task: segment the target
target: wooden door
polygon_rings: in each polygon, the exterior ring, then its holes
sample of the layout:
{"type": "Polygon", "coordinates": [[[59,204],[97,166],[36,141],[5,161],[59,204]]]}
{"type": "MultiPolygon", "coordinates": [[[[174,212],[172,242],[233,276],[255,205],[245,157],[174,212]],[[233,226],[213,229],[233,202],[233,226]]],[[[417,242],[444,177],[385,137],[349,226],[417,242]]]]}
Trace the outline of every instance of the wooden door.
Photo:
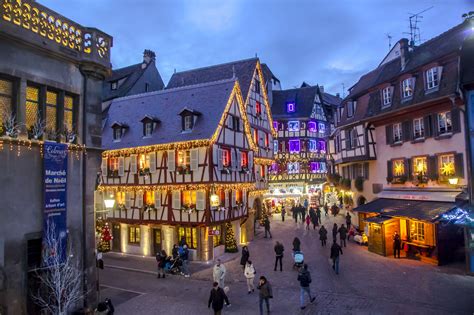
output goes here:
{"type": "Polygon", "coordinates": [[[153,255],[155,255],[162,250],[162,234],[161,229],[157,228],[153,229],[153,255]]]}
{"type": "Polygon", "coordinates": [[[112,227],[112,232],[113,242],[112,251],[121,252],[121,229],[120,224],[113,224],[112,227]]]}

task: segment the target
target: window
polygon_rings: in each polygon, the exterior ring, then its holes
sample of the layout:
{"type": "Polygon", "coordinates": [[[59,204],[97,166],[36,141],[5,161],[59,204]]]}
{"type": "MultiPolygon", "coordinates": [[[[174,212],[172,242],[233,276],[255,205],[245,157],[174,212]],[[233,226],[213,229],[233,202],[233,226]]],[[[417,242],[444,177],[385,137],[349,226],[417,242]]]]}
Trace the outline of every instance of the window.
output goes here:
{"type": "Polygon", "coordinates": [[[178,227],[178,239],[180,240],[184,237],[188,246],[188,248],[195,249],[197,248],[197,241],[198,243],[197,234],[197,228],[193,227],[178,227]]]}
{"type": "Polygon", "coordinates": [[[118,174],[119,164],[119,159],[115,157],[110,157],[108,160],[109,168],[107,174],[114,174],[116,171],[118,174]]]}
{"type": "Polygon", "coordinates": [[[190,166],[190,151],[188,150],[184,151],[178,151],[178,167],[184,167],[189,168],[190,166]]]}
{"type": "Polygon", "coordinates": [[[240,131],[240,118],[235,116],[231,116],[230,120],[230,124],[229,128],[235,131],[240,131]]]}
{"type": "Polygon", "coordinates": [[[273,140],[273,150],[275,154],[278,153],[278,140],[273,140]]]}
{"type": "Polygon", "coordinates": [[[295,174],[299,173],[299,162],[288,162],[287,168],[288,174],[295,174]]]}
{"type": "Polygon", "coordinates": [[[287,102],[286,105],[287,113],[294,113],[296,108],[295,103],[296,102],[287,102]]]}
{"type": "Polygon", "coordinates": [[[195,207],[196,205],[196,190],[189,190],[187,191],[182,191],[182,204],[189,207],[195,207]]]}
{"type": "Polygon", "coordinates": [[[415,221],[411,221],[410,228],[410,239],[413,241],[424,242],[425,240],[425,227],[423,222],[415,221]]]}
{"type": "Polygon", "coordinates": [[[434,67],[426,71],[426,78],[427,90],[432,89],[436,87],[438,87],[439,84],[438,67],[434,67]]]}
{"type": "Polygon", "coordinates": [[[139,170],[149,170],[150,166],[150,156],[147,154],[140,154],[139,157],[138,162],[139,170]]]}
{"type": "Polygon", "coordinates": [[[318,129],[320,134],[325,135],[326,133],[326,124],[322,122],[319,122],[318,125],[318,129]]]}
{"type": "Polygon", "coordinates": [[[425,176],[427,171],[427,157],[416,157],[414,158],[413,159],[413,175],[416,176],[425,176]]]}
{"type": "Polygon", "coordinates": [[[257,129],[253,129],[253,133],[254,139],[255,144],[258,145],[259,143],[258,135],[258,131],[257,129]]]}
{"type": "Polygon", "coordinates": [[[312,152],[317,152],[317,141],[315,140],[309,140],[309,151],[312,152]]]}
{"type": "Polygon", "coordinates": [[[258,94],[260,94],[261,90],[260,92],[261,85],[260,87],[260,81],[256,78],[254,82],[255,82],[255,92],[258,94]]]}
{"type": "Polygon", "coordinates": [[[308,122],[308,130],[311,132],[316,132],[317,130],[317,123],[313,121],[309,121],[311,122],[308,122]]]}
{"type": "Polygon", "coordinates": [[[269,148],[269,136],[266,132],[265,134],[265,139],[264,137],[265,141],[265,148],[269,148]]]}
{"type": "Polygon", "coordinates": [[[240,152],[241,154],[241,168],[248,168],[248,152],[246,151],[242,151],[240,152]]]}
{"type": "Polygon", "coordinates": [[[218,233],[214,232],[213,237],[213,241],[214,247],[216,247],[224,244],[224,240],[222,224],[217,226],[213,226],[212,229],[214,231],[219,231],[217,232],[218,233]]]}
{"type": "Polygon", "coordinates": [[[111,83],[111,90],[117,90],[118,86],[118,82],[116,81],[115,81],[111,83]]]}
{"type": "Polygon", "coordinates": [[[151,137],[151,136],[153,132],[154,123],[150,121],[146,122],[144,122],[144,128],[143,133],[144,131],[144,137],[151,137]]]}
{"type": "Polygon", "coordinates": [[[73,96],[65,95],[64,100],[64,126],[67,131],[73,131],[74,125],[74,100],[73,96]]]}
{"type": "Polygon", "coordinates": [[[299,153],[300,151],[300,140],[289,140],[289,152],[292,153],[299,153]]]}
{"type": "Polygon", "coordinates": [[[155,192],[153,191],[146,191],[144,194],[144,204],[150,206],[154,206],[155,202],[155,192]]]}
{"type": "Polygon", "coordinates": [[[31,86],[27,86],[26,91],[26,120],[25,118],[26,127],[30,130],[35,123],[39,114],[39,88],[31,86]]]}
{"type": "Polygon", "coordinates": [[[402,140],[402,128],[401,123],[397,123],[393,125],[393,143],[400,143],[402,140]]]}
{"type": "Polygon", "coordinates": [[[413,78],[408,78],[402,81],[402,97],[404,98],[408,98],[412,96],[413,95],[414,87],[414,82],[413,78]]]}
{"type": "Polygon", "coordinates": [[[53,136],[49,138],[55,138],[54,135],[57,129],[57,111],[58,99],[58,95],[56,92],[48,91],[46,93],[46,130],[53,133],[53,136]]]}
{"type": "Polygon", "coordinates": [[[424,138],[424,119],[422,118],[416,118],[413,123],[414,137],[415,140],[424,138]]]}
{"type": "Polygon", "coordinates": [[[274,162],[273,162],[270,167],[270,172],[273,174],[277,174],[279,170],[279,166],[278,163],[274,162]]]}
{"type": "Polygon", "coordinates": [[[129,244],[140,244],[140,227],[136,226],[130,226],[129,229],[129,244]]]}
{"type": "Polygon", "coordinates": [[[295,131],[299,131],[300,129],[300,125],[299,121],[289,121],[288,124],[288,131],[295,132],[295,131]]]}
{"type": "Polygon", "coordinates": [[[125,197],[125,192],[116,192],[116,201],[118,205],[125,205],[126,195],[125,197]]]}
{"type": "Polygon", "coordinates": [[[231,153],[230,149],[224,148],[226,149],[222,149],[222,164],[224,168],[229,168],[231,165],[231,153]]]}
{"type": "Polygon", "coordinates": [[[277,121],[273,121],[273,128],[276,130],[278,130],[278,122],[277,121]]]}
{"type": "Polygon", "coordinates": [[[323,140],[319,140],[318,143],[318,148],[317,148],[320,153],[326,153],[326,142],[323,140]]]}
{"type": "Polygon", "coordinates": [[[0,126],[2,125],[3,119],[5,115],[9,114],[12,109],[13,99],[13,84],[11,81],[3,80],[5,79],[0,79],[0,126]]]}
{"type": "Polygon", "coordinates": [[[148,92],[149,90],[149,83],[145,83],[145,92],[148,92]]]}
{"type": "Polygon", "coordinates": [[[311,173],[320,173],[321,168],[320,166],[320,162],[310,162],[310,169],[311,173]]]}
{"type": "Polygon", "coordinates": [[[438,131],[439,135],[447,134],[452,133],[453,127],[452,125],[451,112],[447,111],[449,112],[438,113],[438,131]]]}
{"type": "Polygon", "coordinates": [[[358,137],[357,132],[355,128],[354,128],[350,130],[350,135],[349,133],[350,139],[350,147],[353,148],[357,147],[358,143],[358,137]]]}
{"type": "Polygon", "coordinates": [[[261,103],[258,101],[256,101],[256,108],[255,106],[256,111],[256,115],[259,116],[263,113],[262,112],[261,103]]]}
{"type": "Polygon", "coordinates": [[[392,89],[391,87],[387,87],[382,90],[383,102],[383,106],[389,106],[391,104],[392,98],[392,89]]]}
{"type": "Polygon", "coordinates": [[[183,117],[184,123],[184,128],[183,126],[184,131],[188,131],[192,130],[193,126],[193,115],[187,115],[183,117]]]}
{"type": "Polygon", "coordinates": [[[122,128],[120,127],[117,127],[113,128],[113,137],[114,141],[120,141],[122,136],[122,128]]]}
{"type": "Polygon", "coordinates": [[[394,176],[398,177],[405,176],[405,161],[401,159],[399,160],[395,160],[392,162],[393,168],[392,173],[393,171],[394,176]]]}
{"type": "Polygon", "coordinates": [[[353,117],[356,107],[356,101],[351,101],[347,103],[347,117],[353,117]]]}
{"type": "Polygon", "coordinates": [[[439,165],[440,175],[444,177],[447,177],[455,175],[455,159],[453,154],[445,154],[439,156],[439,165]]]}
{"type": "Polygon", "coordinates": [[[260,175],[260,179],[261,178],[263,179],[265,176],[265,169],[264,165],[260,165],[259,171],[260,175]]]}
{"type": "Polygon", "coordinates": [[[335,140],[335,149],[336,153],[339,153],[341,150],[341,139],[339,134],[337,135],[336,136],[334,142],[335,140]]]}

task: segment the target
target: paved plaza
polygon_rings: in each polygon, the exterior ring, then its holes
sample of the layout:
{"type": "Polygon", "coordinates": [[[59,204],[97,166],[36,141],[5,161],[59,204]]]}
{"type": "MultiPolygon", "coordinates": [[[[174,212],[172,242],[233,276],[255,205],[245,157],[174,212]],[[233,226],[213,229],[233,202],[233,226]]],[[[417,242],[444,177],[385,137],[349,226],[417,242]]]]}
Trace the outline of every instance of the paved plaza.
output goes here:
{"type": "MultiPolygon", "coordinates": [[[[271,301],[271,314],[474,314],[474,277],[465,276],[461,265],[438,267],[412,260],[404,259],[397,260],[377,255],[351,241],[347,245],[341,258],[339,275],[334,274],[329,260],[330,242],[326,248],[320,246],[318,230],[306,231],[301,224],[296,225],[291,217],[282,222],[280,215],[274,215],[272,222],[272,239],[263,239],[263,230],[260,230],[255,240],[249,244],[250,258],[253,262],[258,276],[265,275],[273,286],[274,297],[271,301]],[[296,235],[301,239],[305,260],[309,265],[312,277],[311,291],[317,297],[315,302],[302,311],[299,304],[299,284],[296,278],[298,273],[292,269],[293,262],[291,257],[292,241],[296,235]],[[273,270],[274,258],[273,246],[276,241],[281,241],[285,247],[283,272],[273,270]]],[[[170,276],[165,279],[157,279],[154,273],[155,263],[154,258],[119,255],[111,253],[105,257],[106,268],[101,273],[101,298],[110,297],[116,306],[116,314],[213,314],[206,306],[212,285],[211,264],[199,263],[191,263],[192,278],[170,276]]],[[[258,292],[247,294],[246,283],[240,267],[240,254],[225,254],[224,259],[227,270],[226,284],[230,289],[228,295],[232,306],[224,309],[224,314],[258,314],[258,292]]],[[[332,241],[331,228],[334,222],[342,223],[343,217],[332,218],[323,216],[323,223],[329,231],[329,242],[332,241]]]]}

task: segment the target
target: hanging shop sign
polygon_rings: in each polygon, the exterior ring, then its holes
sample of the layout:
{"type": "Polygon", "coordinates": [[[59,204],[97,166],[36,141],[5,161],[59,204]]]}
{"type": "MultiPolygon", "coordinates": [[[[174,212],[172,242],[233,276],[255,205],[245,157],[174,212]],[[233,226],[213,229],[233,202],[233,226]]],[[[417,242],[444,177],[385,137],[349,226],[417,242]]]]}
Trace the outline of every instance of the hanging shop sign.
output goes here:
{"type": "Polygon", "coordinates": [[[49,142],[44,142],[43,176],[44,210],[43,249],[43,262],[47,265],[63,261],[66,257],[67,239],[67,202],[66,198],[67,194],[67,160],[68,150],[66,144],[49,142]]]}

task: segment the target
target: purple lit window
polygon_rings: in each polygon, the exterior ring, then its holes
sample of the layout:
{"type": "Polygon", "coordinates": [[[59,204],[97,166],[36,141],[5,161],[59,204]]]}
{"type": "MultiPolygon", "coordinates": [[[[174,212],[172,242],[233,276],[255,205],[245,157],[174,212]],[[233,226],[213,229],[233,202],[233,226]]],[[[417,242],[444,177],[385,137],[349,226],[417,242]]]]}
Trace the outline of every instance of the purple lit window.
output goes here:
{"type": "Polygon", "coordinates": [[[290,153],[299,153],[300,151],[300,140],[289,140],[289,149],[290,153]]]}
{"type": "Polygon", "coordinates": [[[311,173],[320,173],[320,163],[318,162],[310,162],[310,169],[311,173]]]}
{"type": "Polygon", "coordinates": [[[311,132],[316,132],[317,130],[317,123],[313,121],[309,121],[311,122],[308,122],[308,130],[311,132]]]}
{"type": "Polygon", "coordinates": [[[275,174],[278,173],[278,164],[274,162],[274,164],[273,162],[270,168],[270,172],[275,174]]]}
{"type": "Polygon", "coordinates": [[[273,121],[273,126],[275,130],[278,130],[278,122],[277,121],[273,121]]]}
{"type": "Polygon", "coordinates": [[[287,102],[286,104],[287,112],[290,113],[296,112],[295,111],[295,102],[287,102]]]}
{"type": "Polygon", "coordinates": [[[300,125],[299,121],[289,121],[288,124],[288,131],[299,131],[300,129],[300,125]]]}
{"type": "Polygon", "coordinates": [[[325,124],[320,122],[319,124],[318,122],[318,127],[320,135],[321,134],[325,134],[326,132],[326,126],[325,124]]]}
{"type": "Polygon", "coordinates": [[[321,140],[319,140],[318,143],[318,150],[322,153],[326,153],[326,145],[325,141],[321,140]]]}
{"type": "Polygon", "coordinates": [[[317,144],[316,140],[309,140],[309,151],[312,152],[316,152],[317,150],[317,144]]]}

